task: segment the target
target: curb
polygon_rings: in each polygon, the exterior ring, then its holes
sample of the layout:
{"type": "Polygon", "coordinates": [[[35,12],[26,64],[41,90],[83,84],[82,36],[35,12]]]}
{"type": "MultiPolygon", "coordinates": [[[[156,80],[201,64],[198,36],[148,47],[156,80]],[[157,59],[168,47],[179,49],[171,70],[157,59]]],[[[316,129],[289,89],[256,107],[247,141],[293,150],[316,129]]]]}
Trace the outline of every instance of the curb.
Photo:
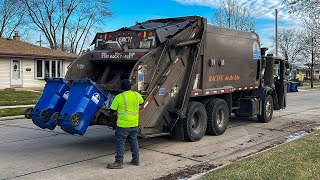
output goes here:
{"type": "Polygon", "coordinates": [[[19,119],[23,119],[26,117],[23,115],[17,115],[19,116],[14,116],[0,117],[0,121],[11,120],[19,119]]]}
{"type": "Polygon", "coordinates": [[[17,108],[26,108],[33,107],[36,105],[32,104],[30,105],[22,105],[8,106],[0,106],[0,109],[4,109],[17,108]]]}

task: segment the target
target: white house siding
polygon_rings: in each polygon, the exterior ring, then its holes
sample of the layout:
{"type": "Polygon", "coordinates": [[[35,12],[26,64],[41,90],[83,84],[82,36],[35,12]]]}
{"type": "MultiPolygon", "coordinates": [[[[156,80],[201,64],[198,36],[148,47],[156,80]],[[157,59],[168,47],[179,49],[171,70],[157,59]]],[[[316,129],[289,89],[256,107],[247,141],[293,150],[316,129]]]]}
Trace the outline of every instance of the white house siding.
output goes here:
{"type": "Polygon", "coordinates": [[[23,78],[23,87],[44,87],[45,83],[45,81],[43,80],[35,79],[35,60],[33,59],[22,59],[22,63],[23,73],[22,72],[23,78]],[[27,71],[27,69],[30,69],[30,71],[27,71]]]}
{"type": "MultiPolygon", "coordinates": [[[[35,76],[35,62],[34,58],[21,58],[22,66],[22,79],[23,77],[22,83],[23,83],[22,87],[27,88],[43,88],[45,84],[45,80],[41,79],[36,79],[35,76]]],[[[10,64],[11,60],[10,57],[0,57],[0,89],[10,88],[10,64]]],[[[72,60],[64,60],[63,63],[63,78],[68,70],[68,66],[72,63],[72,60]]]]}
{"type": "Polygon", "coordinates": [[[0,57],[0,89],[2,89],[9,88],[10,86],[10,58],[0,57]]]}
{"type": "Polygon", "coordinates": [[[63,75],[64,77],[68,69],[68,66],[74,61],[69,60],[65,60],[63,63],[64,68],[63,69],[63,75]]]}

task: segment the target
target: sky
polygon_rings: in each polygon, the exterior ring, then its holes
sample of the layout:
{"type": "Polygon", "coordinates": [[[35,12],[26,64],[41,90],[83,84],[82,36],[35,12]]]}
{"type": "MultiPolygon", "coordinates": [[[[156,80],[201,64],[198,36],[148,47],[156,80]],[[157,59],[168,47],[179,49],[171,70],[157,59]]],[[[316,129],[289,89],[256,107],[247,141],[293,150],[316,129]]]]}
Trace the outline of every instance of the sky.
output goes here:
{"type": "MultiPolygon", "coordinates": [[[[184,16],[191,16],[196,15],[204,17],[208,19],[208,23],[212,24],[212,16],[214,12],[218,7],[220,3],[220,0],[139,0],[135,1],[131,0],[111,0],[110,9],[113,13],[113,15],[110,19],[106,19],[105,25],[103,28],[103,32],[113,31],[123,27],[127,27],[133,25],[137,22],[142,22],[151,19],[184,16]]],[[[256,32],[260,35],[260,40],[263,46],[271,46],[271,42],[270,37],[275,34],[275,9],[279,9],[279,21],[278,23],[279,29],[284,28],[293,28],[297,29],[302,28],[302,24],[298,17],[293,14],[289,14],[287,8],[282,4],[282,0],[238,0],[240,4],[249,8],[251,13],[256,19],[256,32]]]]}

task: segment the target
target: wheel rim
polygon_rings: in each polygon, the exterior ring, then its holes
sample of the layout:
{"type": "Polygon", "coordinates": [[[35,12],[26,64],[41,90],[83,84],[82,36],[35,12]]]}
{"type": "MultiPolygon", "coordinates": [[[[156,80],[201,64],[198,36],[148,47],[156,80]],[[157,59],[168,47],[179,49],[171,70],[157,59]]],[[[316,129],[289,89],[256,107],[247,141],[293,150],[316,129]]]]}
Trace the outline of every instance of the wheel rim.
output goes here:
{"type": "Polygon", "coordinates": [[[217,120],[216,118],[217,122],[217,124],[220,128],[223,127],[225,120],[225,114],[223,109],[221,107],[217,112],[216,116],[217,120]]]}
{"type": "Polygon", "coordinates": [[[197,133],[199,132],[201,128],[200,129],[201,114],[199,112],[195,112],[197,113],[194,113],[192,118],[191,127],[193,131],[193,132],[197,133]]]}
{"type": "Polygon", "coordinates": [[[59,117],[60,113],[58,112],[56,112],[53,114],[52,121],[55,125],[58,125],[59,121],[59,117]]]}
{"type": "Polygon", "coordinates": [[[271,116],[272,110],[272,106],[270,101],[267,101],[266,104],[266,116],[269,117],[271,116]]]}
{"type": "Polygon", "coordinates": [[[72,114],[70,118],[72,126],[74,126],[74,127],[79,125],[80,123],[80,115],[78,114],[73,114],[73,116],[72,114]]]}
{"type": "Polygon", "coordinates": [[[45,122],[49,121],[51,115],[49,110],[42,110],[40,113],[40,117],[41,121],[45,122]]]}
{"type": "Polygon", "coordinates": [[[33,118],[32,117],[32,114],[33,108],[28,108],[25,113],[25,117],[29,119],[33,118]]]}

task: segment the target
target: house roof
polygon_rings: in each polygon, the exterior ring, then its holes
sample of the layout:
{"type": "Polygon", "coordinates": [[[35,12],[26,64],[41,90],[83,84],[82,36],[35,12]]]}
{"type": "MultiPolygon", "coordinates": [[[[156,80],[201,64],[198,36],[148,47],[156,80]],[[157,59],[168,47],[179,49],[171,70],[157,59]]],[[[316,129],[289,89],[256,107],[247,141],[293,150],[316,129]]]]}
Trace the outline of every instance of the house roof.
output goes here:
{"type": "Polygon", "coordinates": [[[25,57],[46,58],[56,58],[71,59],[75,59],[79,56],[77,55],[72,53],[68,53],[61,51],[47,48],[38,46],[17,40],[10,39],[0,38],[0,56],[4,56],[25,57]]]}

